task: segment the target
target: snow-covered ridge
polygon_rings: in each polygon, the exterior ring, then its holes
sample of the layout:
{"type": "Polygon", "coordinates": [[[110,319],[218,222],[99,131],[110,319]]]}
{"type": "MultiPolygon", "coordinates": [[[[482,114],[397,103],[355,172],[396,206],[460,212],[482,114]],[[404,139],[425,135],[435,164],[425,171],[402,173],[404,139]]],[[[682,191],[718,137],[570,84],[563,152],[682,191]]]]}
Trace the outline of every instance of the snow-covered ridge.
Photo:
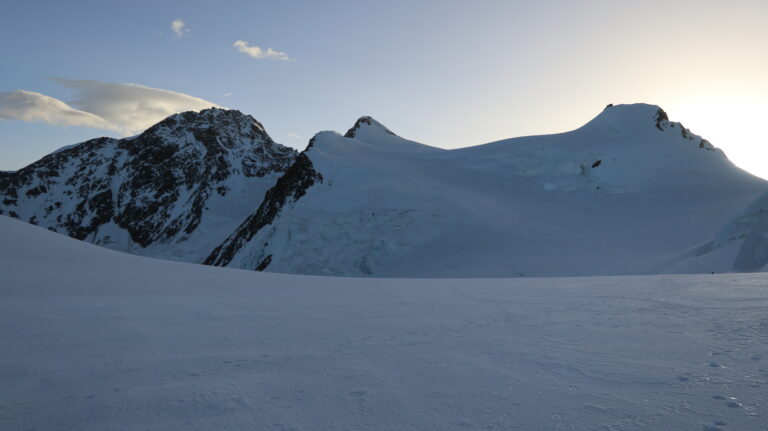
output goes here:
{"type": "Polygon", "coordinates": [[[407,141],[369,117],[363,117],[343,136],[329,131],[316,134],[301,161],[323,182],[315,181],[294,198],[269,207],[269,220],[253,216],[206,259],[206,263],[279,272],[336,275],[460,277],[613,274],[632,274],[690,271],[675,260],[678,254],[711,237],[717,229],[768,185],[733,166],[722,153],[678,123],[672,122],[660,107],[644,104],[610,106],[586,125],[569,133],[513,139],[448,151],[407,141]]]}
{"type": "Polygon", "coordinates": [[[645,131],[653,124],[661,132],[668,130],[679,133],[681,137],[688,141],[692,141],[699,148],[718,152],[724,155],[720,150],[715,148],[710,142],[693,133],[679,122],[670,121],[667,113],[659,106],[646,104],[612,105],[606,107],[603,112],[578,130],[593,132],[600,131],[604,133],[635,133],[645,131]]]}
{"type": "MultiPolygon", "coordinates": [[[[318,182],[322,182],[322,175],[316,172],[307,155],[303,151],[296,159],[294,163],[266,194],[264,199],[255,213],[244,221],[242,225],[207,257],[204,263],[211,265],[225,265],[230,262],[234,254],[262,228],[272,223],[285,205],[294,202],[302,197],[311,186],[318,182]]],[[[260,270],[266,269],[271,261],[271,256],[267,255],[257,264],[255,269],[260,270]]]]}

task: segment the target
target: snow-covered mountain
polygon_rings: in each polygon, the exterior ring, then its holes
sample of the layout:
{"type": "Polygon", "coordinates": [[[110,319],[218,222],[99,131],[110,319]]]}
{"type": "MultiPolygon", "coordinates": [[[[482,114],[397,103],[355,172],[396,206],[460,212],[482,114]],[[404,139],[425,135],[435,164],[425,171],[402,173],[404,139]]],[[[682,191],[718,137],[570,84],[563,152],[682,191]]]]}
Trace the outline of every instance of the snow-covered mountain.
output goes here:
{"type": "Polygon", "coordinates": [[[234,230],[261,202],[265,193],[294,161],[297,151],[275,143],[256,119],[237,111],[212,108],[197,112],[187,112],[171,116],[137,136],[124,139],[99,138],[61,149],[18,171],[0,173],[0,212],[85,241],[129,252],[172,259],[199,262],[234,230]]]}
{"type": "MultiPolygon", "coordinates": [[[[708,265],[692,259],[691,251],[705,246],[756,197],[768,190],[768,184],[734,166],[718,148],[667,117],[663,110],[650,104],[609,106],[587,125],[568,133],[511,139],[457,150],[443,150],[403,139],[370,117],[363,117],[344,135],[333,132],[318,133],[253,214],[205,260],[207,264],[290,273],[367,276],[448,277],[487,277],[705,272],[742,269],[734,254],[723,254],[708,265]]],[[[749,270],[764,269],[755,263],[749,270]]]]}
{"type": "Polygon", "coordinates": [[[222,266],[290,273],[357,276],[454,277],[496,277],[756,271],[768,269],[767,182],[736,168],[719,149],[674,121],[657,105],[610,105],[594,119],[575,131],[552,135],[523,137],[449,151],[403,139],[370,117],[361,117],[344,136],[334,132],[319,132],[301,154],[273,142],[259,122],[237,111],[214,109],[174,115],[137,136],[120,140],[101,138],[64,148],[17,172],[0,173],[0,212],[89,242],[132,253],[222,266]]]}

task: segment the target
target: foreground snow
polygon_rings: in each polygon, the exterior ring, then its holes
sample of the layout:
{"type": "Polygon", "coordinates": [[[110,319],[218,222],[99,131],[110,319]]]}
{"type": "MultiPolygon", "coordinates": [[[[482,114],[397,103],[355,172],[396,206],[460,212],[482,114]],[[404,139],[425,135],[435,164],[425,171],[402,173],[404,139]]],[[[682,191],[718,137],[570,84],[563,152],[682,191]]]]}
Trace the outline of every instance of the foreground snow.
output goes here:
{"type": "Polygon", "coordinates": [[[0,430],[348,430],[553,429],[668,430],[765,430],[768,423],[768,274],[534,279],[497,279],[461,280],[347,279],[291,276],[199,266],[120,254],[0,216],[0,390],[0,430]]]}

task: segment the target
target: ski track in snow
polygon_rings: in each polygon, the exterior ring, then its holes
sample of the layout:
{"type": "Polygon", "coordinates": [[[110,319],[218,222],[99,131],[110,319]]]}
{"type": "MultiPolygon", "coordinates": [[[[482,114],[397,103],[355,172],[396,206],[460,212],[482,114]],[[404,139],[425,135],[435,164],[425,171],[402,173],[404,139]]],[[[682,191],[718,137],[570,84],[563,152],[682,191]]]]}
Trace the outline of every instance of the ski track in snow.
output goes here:
{"type": "Polygon", "coordinates": [[[86,244],[0,216],[0,345],[0,430],[500,430],[765,430],[768,425],[768,274],[515,279],[354,279],[280,275],[200,266],[128,255],[86,244]]]}

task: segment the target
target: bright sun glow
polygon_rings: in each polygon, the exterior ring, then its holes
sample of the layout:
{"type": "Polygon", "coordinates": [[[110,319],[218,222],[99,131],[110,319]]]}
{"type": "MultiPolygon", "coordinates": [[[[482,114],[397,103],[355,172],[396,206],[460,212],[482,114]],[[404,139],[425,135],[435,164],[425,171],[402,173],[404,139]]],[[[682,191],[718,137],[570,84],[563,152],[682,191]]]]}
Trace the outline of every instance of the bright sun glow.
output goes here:
{"type": "Polygon", "coordinates": [[[764,98],[759,95],[713,95],[709,94],[695,99],[688,99],[665,107],[672,121],[678,121],[695,133],[710,141],[714,145],[723,150],[733,163],[755,175],[768,179],[768,138],[766,138],[765,123],[768,118],[768,106],[764,98]]]}

